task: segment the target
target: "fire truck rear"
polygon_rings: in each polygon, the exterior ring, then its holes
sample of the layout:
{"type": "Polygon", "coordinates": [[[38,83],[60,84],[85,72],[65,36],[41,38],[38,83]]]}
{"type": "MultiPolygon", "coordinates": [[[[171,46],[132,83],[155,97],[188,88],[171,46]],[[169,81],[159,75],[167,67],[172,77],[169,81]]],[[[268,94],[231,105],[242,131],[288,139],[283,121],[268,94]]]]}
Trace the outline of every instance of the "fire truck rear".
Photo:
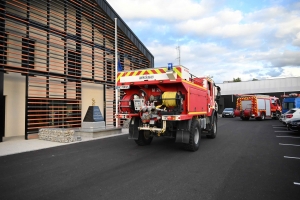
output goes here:
{"type": "Polygon", "coordinates": [[[129,126],[129,139],[134,139],[137,144],[141,146],[148,145],[151,143],[154,137],[161,137],[174,138],[176,142],[183,143],[184,148],[191,151],[198,151],[201,135],[205,135],[209,138],[215,138],[217,134],[217,101],[220,96],[220,88],[214,84],[213,80],[207,77],[196,77],[190,74],[188,69],[182,66],[173,66],[171,65],[167,67],[118,72],[117,81],[117,87],[122,90],[123,96],[120,101],[118,114],[115,117],[122,119],[130,119],[129,126]]]}
{"type": "Polygon", "coordinates": [[[236,105],[235,116],[239,116],[243,120],[249,120],[250,118],[254,118],[257,120],[263,120],[267,118],[278,119],[280,117],[282,109],[279,99],[279,98],[266,95],[238,95],[239,97],[237,100],[236,105]]]}

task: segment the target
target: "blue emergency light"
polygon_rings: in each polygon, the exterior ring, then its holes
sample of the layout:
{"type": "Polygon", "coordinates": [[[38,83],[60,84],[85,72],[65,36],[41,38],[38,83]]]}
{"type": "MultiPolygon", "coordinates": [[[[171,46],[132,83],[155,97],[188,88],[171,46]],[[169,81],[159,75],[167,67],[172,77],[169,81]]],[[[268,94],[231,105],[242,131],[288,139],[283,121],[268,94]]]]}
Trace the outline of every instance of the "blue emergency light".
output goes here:
{"type": "Polygon", "coordinates": [[[173,70],[173,64],[172,63],[168,63],[168,71],[171,70],[173,70]]]}

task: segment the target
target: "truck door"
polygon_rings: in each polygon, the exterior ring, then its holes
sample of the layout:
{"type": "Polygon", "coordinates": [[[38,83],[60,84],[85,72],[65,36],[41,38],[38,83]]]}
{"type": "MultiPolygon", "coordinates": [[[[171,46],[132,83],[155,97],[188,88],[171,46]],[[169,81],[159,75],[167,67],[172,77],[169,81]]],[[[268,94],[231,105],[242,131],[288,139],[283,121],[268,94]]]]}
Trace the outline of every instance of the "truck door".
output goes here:
{"type": "Polygon", "coordinates": [[[208,92],[207,90],[208,94],[207,98],[208,100],[208,112],[211,113],[212,111],[211,107],[214,107],[215,106],[214,97],[214,91],[213,84],[209,81],[207,81],[208,87],[208,92]]]}
{"type": "Polygon", "coordinates": [[[250,109],[252,109],[252,104],[251,100],[242,100],[241,103],[241,110],[250,109]]]}
{"type": "Polygon", "coordinates": [[[267,99],[266,101],[265,99],[266,109],[266,116],[270,116],[271,114],[271,104],[269,99],[267,99]]]}
{"type": "Polygon", "coordinates": [[[190,87],[189,90],[189,100],[188,98],[189,104],[188,111],[191,112],[208,112],[207,105],[206,101],[207,97],[206,91],[195,87],[190,87]]]}

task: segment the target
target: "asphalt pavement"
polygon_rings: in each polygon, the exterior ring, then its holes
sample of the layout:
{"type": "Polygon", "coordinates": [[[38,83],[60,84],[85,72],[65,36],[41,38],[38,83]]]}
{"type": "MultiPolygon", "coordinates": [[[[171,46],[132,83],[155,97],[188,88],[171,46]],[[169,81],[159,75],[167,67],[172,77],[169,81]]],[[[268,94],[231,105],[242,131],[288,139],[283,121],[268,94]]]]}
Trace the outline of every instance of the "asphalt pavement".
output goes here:
{"type": "Polygon", "coordinates": [[[0,156],[0,195],[1,199],[136,199],[181,199],[276,199],[287,199],[291,200],[300,198],[300,170],[300,137],[299,133],[287,131],[278,120],[255,121],[257,120],[243,121],[238,118],[220,118],[218,126],[218,136],[214,139],[201,138],[200,149],[196,152],[189,152],[182,149],[180,144],[176,144],[171,140],[163,138],[154,138],[152,144],[144,147],[137,146],[134,141],[127,139],[127,135],[94,140],[4,156],[0,156]]]}

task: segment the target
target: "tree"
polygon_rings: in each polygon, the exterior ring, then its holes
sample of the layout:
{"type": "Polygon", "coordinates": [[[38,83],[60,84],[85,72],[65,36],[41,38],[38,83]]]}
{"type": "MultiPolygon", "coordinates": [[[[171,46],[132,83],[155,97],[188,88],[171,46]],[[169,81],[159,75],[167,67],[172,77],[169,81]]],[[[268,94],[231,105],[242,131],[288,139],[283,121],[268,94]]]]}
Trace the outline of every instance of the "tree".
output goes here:
{"type": "Polygon", "coordinates": [[[259,80],[255,78],[254,77],[252,81],[257,81],[259,80]]]}
{"type": "Polygon", "coordinates": [[[237,78],[233,78],[233,82],[241,82],[241,78],[239,77],[237,78]]]}

